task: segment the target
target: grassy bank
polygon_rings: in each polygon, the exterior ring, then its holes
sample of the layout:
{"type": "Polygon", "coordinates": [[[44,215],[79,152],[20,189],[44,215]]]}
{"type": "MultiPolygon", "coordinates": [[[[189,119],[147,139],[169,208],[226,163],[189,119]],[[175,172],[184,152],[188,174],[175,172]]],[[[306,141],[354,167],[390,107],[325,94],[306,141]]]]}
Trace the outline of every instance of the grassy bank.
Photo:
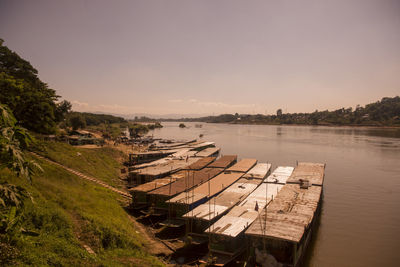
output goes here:
{"type": "Polygon", "coordinates": [[[120,187],[121,185],[119,178],[121,163],[125,158],[125,156],[122,152],[110,147],[88,148],[83,148],[72,146],[66,143],[49,141],[42,141],[38,146],[37,154],[38,153],[68,167],[72,168],[83,173],[94,177],[116,187],[120,187]]]}
{"type": "MultiPolygon", "coordinates": [[[[0,262],[16,265],[86,266],[162,266],[157,258],[150,256],[146,251],[144,241],[120,204],[119,200],[120,196],[104,188],[83,180],[59,167],[50,164],[43,160],[35,159],[42,167],[44,171],[33,176],[32,185],[27,181],[17,177],[5,168],[0,173],[0,183],[5,181],[27,188],[34,201],[26,200],[21,227],[24,233],[17,234],[7,242],[10,247],[8,255],[3,254],[0,258],[0,262]],[[89,253],[83,246],[89,246],[95,254],[89,253]]],[[[118,160],[113,157],[121,153],[110,148],[94,149],[78,149],[62,143],[47,143],[41,153],[68,166],[112,183],[119,166],[118,160]],[[78,151],[81,155],[77,156],[78,151]]]]}

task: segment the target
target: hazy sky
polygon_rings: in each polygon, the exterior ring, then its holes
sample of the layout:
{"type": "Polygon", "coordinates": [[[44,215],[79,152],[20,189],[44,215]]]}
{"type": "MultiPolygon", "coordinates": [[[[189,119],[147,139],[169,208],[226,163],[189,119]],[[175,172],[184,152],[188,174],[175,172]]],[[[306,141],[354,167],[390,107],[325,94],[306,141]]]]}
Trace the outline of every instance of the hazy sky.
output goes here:
{"type": "Polygon", "coordinates": [[[276,109],[282,108],[284,112],[306,112],[368,104],[387,96],[400,95],[400,0],[316,0],[224,1],[220,0],[200,1],[148,1],[50,1],[10,1],[0,0],[0,38],[4,39],[7,46],[29,61],[38,69],[40,78],[64,98],[72,102],[75,110],[112,112],[124,114],[133,113],[167,114],[172,113],[188,114],[251,113],[275,113],[276,109]]]}

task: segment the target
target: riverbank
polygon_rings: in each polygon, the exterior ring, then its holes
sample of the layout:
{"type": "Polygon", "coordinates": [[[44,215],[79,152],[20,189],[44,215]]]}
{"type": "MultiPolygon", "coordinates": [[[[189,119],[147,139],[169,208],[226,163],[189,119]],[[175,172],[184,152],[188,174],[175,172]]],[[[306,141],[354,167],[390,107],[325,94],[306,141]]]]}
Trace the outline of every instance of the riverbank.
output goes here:
{"type": "MultiPolygon", "coordinates": [[[[27,189],[33,200],[26,200],[24,204],[23,220],[20,228],[24,230],[5,245],[10,246],[9,253],[0,257],[1,264],[45,266],[49,265],[72,266],[161,266],[165,265],[158,258],[151,255],[151,246],[127,212],[124,207],[129,204],[120,195],[99,185],[83,179],[60,167],[32,155],[26,155],[40,164],[44,172],[37,172],[32,178],[32,183],[18,178],[8,170],[4,169],[0,173],[1,181],[6,181],[27,189]]],[[[35,151],[40,154],[89,176],[95,177],[99,180],[114,187],[124,189],[124,181],[120,179],[119,172],[125,155],[119,150],[109,147],[93,149],[75,147],[64,143],[43,141],[35,151]]]]}

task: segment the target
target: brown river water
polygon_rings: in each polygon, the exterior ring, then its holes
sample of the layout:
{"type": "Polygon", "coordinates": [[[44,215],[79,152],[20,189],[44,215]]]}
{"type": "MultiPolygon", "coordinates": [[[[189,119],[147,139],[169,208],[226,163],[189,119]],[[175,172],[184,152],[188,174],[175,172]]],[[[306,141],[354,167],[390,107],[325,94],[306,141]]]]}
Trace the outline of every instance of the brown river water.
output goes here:
{"type": "Polygon", "coordinates": [[[201,133],[205,136],[201,139],[215,142],[221,149],[221,154],[237,154],[239,158],[256,158],[260,162],[272,163],[273,169],[279,166],[295,166],[296,161],[306,161],[326,163],[323,202],[319,225],[307,254],[306,266],[400,266],[400,129],[355,128],[351,127],[293,126],[207,124],[202,122],[202,128],[196,128],[194,123],[186,123],[187,128],[179,128],[177,122],[163,122],[164,128],[153,130],[154,137],[181,139],[197,139],[201,133]]]}

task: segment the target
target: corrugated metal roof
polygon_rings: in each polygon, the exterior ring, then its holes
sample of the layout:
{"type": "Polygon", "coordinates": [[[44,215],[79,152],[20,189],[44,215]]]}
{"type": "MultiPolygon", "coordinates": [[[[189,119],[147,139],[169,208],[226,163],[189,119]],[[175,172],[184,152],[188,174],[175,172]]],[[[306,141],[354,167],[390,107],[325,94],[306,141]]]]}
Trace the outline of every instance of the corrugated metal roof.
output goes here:
{"type": "Polygon", "coordinates": [[[174,159],[182,159],[187,156],[193,156],[193,152],[188,149],[182,149],[178,150],[172,154],[167,156],[167,157],[150,162],[136,165],[131,167],[131,168],[135,169],[134,172],[136,169],[140,169],[154,166],[162,164],[165,164],[174,159]]]}
{"type": "Polygon", "coordinates": [[[269,238],[273,238],[295,242],[299,242],[304,234],[304,230],[308,227],[312,220],[318,205],[323,187],[317,186],[312,186],[307,189],[301,189],[299,184],[286,184],[281,190],[276,198],[267,208],[267,214],[264,210],[260,216],[260,221],[256,220],[254,224],[253,223],[245,233],[249,235],[261,235],[269,238]],[[265,221],[266,219],[266,230],[263,231],[265,221]]]}
{"type": "Polygon", "coordinates": [[[229,171],[238,172],[242,172],[244,173],[248,171],[254,166],[257,164],[257,159],[242,159],[242,160],[226,170],[229,171]]]}
{"type": "Polygon", "coordinates": [[[200,185],[194,188],[187,192],[182,193],[168,201],[169,202],[174,203],[191,204],[196,202],[201,199],[208,198],[206,197],[213,196],[220,192],[240,178],[244,174],[240,173],[221,173],[207,182],[200,185]]]}
{"type": "Polygon", "coordinates": [[[137,170],[135,170],[132,172],[138,174],[136,175],[156,176],[165,173],[178,170],[183,168],[199,160],[201,158],[190,157],[186,159],[173,159],[161,164],[144,168],[137,170]]]}
{"type": "Polygon", "coordinates": [[[238,203],[243,199],[256,188],[263,181],[259,179],[250,180],[243,178],[241,178],[223,191],[218,195],[212,198],[205,203],[186,213],[183,217],[191,218],[195,218],[205,220],[211,220],[228,210],[238,203]]]}
{"type": "Polygon", "coordinates": [[[243,176],[247,178],[259,179],[263,179],[266,177],[270,170],[271,166],[271,164],[267,163],[258,163],[243,176]]]}
{"type": "Polygon", "coordinates": [[[184,179],[180,179],[174,182],[167,186],[155,190],[149,193],[155,195],[173,196],[191,188],[195,186],[205,182],[210,179],[222,172],[224,170],[221,168],[205,168],[199,171],[184,171],[189,174],[184,179]]]}
{"type": "MultiPolygon", "coordinates": [[[[282,170],[286,167],[278,167],[268,178],[264,179],[263,183],[236,206],[231,209],[228,213],[206,230],[206,232],[212,232],[215,234],[219,234],[234,237],[241,233],[242,231],[246,230],[248,226],[255,221],[259,214],[271,200],[277,196],[283,185],[266,183],[269,177],[279,174],[283,177],[282,170]],[[256,209],[258,206],[258,212],[256,209]]],[[[290,176],[292,172],[285,172],[286,177],[290,176]]]]}
{"type": "Polygon", "coordinates": [[[278,166],[274,171],[266,180],[269,183],[273,183],[286,184],[286,182],[292,173],[293,173],[294,167],[288,167],[278,166]]]}
{"type": "Polygon", "coordinates": [[[224,155],[208,166],[208,167],[213,168],[226,168],[232,164],[232,163],[236,162],[237,158],[237,155],[224,155]]]}
{"type": "Polygon", "coordinates": [[[199,170],[205,167],[214,161],[215,161],[216,157],[207,157],[203,158],[197,157],[195,158],[200,158],[199,160],[192,164],[184,168],[186,170],[199,170]]]}
{"type": "Polygon", "coordinates": [[[162,178],[156,179],[150,182],[142,184],[133,188],[132,188],[128,190],[132,193],[137,192],[148,192],[150,191],[161,187],[175,181],[177,179],[175,178],[170,177],[166,178],[162,178]]]}
{"type": "Polygon", "coordinates": [[[300,179],[304,180],[308,180],[310,184],[314,185],[318,185],[322,186],[324,177],[325,165],[326,164],[316,163],[300,162],[296,167],[290,178],[287,181],[287,183],[301,183],[300,179]]]}

